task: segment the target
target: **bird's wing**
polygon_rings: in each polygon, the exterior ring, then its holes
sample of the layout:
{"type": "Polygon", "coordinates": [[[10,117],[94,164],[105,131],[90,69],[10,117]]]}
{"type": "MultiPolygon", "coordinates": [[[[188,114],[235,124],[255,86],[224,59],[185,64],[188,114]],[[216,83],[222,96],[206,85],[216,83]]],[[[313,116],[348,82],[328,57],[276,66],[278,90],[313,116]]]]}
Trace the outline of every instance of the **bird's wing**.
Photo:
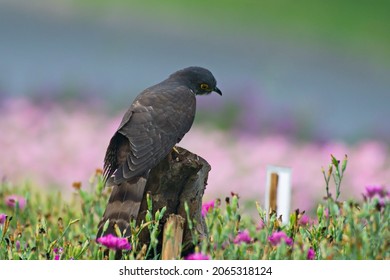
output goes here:
{"type": "Polygon", "coordinates": [[[185,87],[176,87],[171,89],[151,88],[146,90],[137,97],[129,110],[132,113],[126,113],[118,130],[112,139],[106,153],[107,162],[104,174],[110,177],[113,173],[115,177],[114,182],[119,183],[124,180],[135,177],[148,171],[156,165],[171,151],[174,146],[188,131],[192,125],[195,113],[195,97],[191,91],[185,87]],[[116,162],[109,160],[114,158],[114,154],[117,159],[116,162]]]}
{"type": "Polygon", "coordinates": [[[124,136],[117,132],[116,132],[111,139],[104,158],[104,163],[103,172],[104,182],[107,182],[118,168],[126,159],[127,155],[129,151],[129,144],[128,139],[124,136]]]}

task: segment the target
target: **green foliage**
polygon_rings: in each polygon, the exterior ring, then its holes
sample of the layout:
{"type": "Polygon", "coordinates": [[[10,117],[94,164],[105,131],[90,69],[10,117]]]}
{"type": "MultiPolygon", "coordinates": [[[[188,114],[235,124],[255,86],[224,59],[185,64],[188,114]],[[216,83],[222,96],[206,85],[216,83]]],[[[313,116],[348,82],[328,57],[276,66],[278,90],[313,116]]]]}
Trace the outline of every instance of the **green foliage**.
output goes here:
{"type": "MultiPolygon", "coordinates": [[[[326,199],[325,203],[318,205],[316,220],[304,221],[304,213],[297,210],[291,215],[287,225],[283,225],[276,215],[271,215],[269,221],[265,222],[266,213],[258,206],[259,217],[257,221],[249,219],[241,219],[238,206],[238,197],[234,196],[226,199],[226,206],[224,210],[219,206],[215,207],[212,212],[207,215],[206,220],[210,235],[209,240],[204,240],[199,246],[197,250],[206,255],[210,255],[212,259],[307,259],[309,250],[313,250],[315,259],[390,259],[390,227],[389,223],[390,211],[390,201],[383,202],[376,198],[368,198],[360,205],[353,201],[337,202],[329,195],[326,199]],[[283,232],[294,241],[292,246],[283,241],[276,245],[270,242],[270,236],[276,232],[283,232]],[[239,231],[249,231],[250,241],[238,243],[236,242],[239,231]]],[[[346,166],[347,156],[345,158],[340,169],[334,178],[338,195],[342,176],[346,166]]],[[[338,171],[339,163],[332,155],[332,164],[338,171]]]]}
{"type": "MultiPolygon", "coordinates": [[[[329,192],[325,202],[317,207],[317,216],[308,221],[303,212],[296,210],[289,218],[289,223],[283,225],[280,218],[273,215],[266,219],[267,215],[261,207],[257,205],[258,219],[250,218],[240,211],[238,195],[233,194],[223,202],[218,199],[214,201],[214,205],[205,216],[205,220],[209,234],[208,238],[198,241],[195,221],[188,221],[189,214],[187,209],[187,227],[193,232],[195,251],[214,259],[310,259],[390,259],[390,204],[388,200],[383,201],[373,196],[365,197],[363,202],[347,201],[341,202],[333,200],[329,192]]],[[[29,187],[19,188],[3,182],[0,188],[0,201],[5,201],[8,195],[18,193],[27,199],[27,204],[19,209],[18,203],[13,208],[0,203],[0,212],[8,216],[0,225],[0,259],[28,260],[33,259],[115,259],[116,251],[109,250],[95,241],[98,222],[104,211],[109,191],[103,188],[102,173],[98,172],[91,180],[92,191],[87,191],[75,182],[75,192],[69,202],[65,200],[58,194],[47,194],[33,190],[29,187]]],[[[122,259],[132,259],[161,258],[157,250],[159,244],[160,222],[165,212],[165,208],[161,209],[153,214],[153,205],[149,199],[148,204],[149,210],[142,225],[138,228],[132,222],[130,243],[133,249],[122,253],[122,259]],[[151,237],[151,243],[142,247],[138,243],[138,237],[142,229],[147,229],[151,237]]],[[[340,188],[342,175],[345,171],[347,158],[341,163],[332,157],[332,169],[338,170],[334,177],[336,188],[340,188]]],[[[328,186],[332,171],[324,176],[328,186]]]]}
{"type": "Polygon", "coordinates": [[[347,166],[348,158],[346,154],[340,167],[340,161],[336,159],[332,154],[331,157],[331,163],[328,168],[328,172],[326,174],[324,169],[322,169],[322,171],[326,185],[326,197],[329,198],[331,197],[331,194],[329,190],[329,185],[331,177],[333,177],[336,189],[336,201],[339,197],[341,192],[340,193],[341,183],[347,166]]]}

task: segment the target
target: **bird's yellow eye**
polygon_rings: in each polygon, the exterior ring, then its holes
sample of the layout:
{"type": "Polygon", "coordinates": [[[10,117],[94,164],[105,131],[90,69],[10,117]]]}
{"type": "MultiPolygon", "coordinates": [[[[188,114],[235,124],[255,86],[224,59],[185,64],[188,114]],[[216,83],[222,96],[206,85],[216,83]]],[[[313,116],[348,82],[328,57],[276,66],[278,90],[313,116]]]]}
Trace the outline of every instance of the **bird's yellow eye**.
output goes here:
{"type": "Polygon", "coordinates": [[[208,84],[202,83],[200,86],[201,89],[203,90],[207,90],[209,88],[208,84]]]}

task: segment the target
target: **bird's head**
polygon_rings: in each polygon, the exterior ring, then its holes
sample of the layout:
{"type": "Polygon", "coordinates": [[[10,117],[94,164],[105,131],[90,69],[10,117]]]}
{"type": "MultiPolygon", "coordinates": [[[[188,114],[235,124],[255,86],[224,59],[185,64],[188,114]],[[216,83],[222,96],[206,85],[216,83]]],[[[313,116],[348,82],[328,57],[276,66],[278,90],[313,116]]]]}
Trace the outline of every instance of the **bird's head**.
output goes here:
{"type": "Polygon", "coordinates": [[[216,80],[211,72],[205,68],[192,66],[192,67],[185,68],[174,73],[169,77],[172,78],[179,79],[183,81],[191,90],[193,90],[196,95],[204,95],[209,94],[214,91],[220,95],[222,95],[221,90],[217,86],[216,80]]]}

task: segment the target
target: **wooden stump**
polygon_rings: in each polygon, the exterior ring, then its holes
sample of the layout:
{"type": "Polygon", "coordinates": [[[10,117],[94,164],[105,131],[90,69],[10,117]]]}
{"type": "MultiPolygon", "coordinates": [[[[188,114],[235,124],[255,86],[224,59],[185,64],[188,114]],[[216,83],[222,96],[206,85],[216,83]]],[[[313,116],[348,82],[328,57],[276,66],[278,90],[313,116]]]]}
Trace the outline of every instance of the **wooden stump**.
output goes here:
{"type": "MultiPolygon", "coordinates": [[[[200,157],[180,147],[176,147],[179,153],[173,152],[169,155],[154,168],[150,172],[146,185],[144,196],[141,205],[137,220],[137,225],[140,225],[142,221],[145,221],[145,216],[147,212],[147,206],[146,195],[148,192],[152,201],[153,211],[153,215],[158,210],[166,206],[166,211],[160,225],[161,231],[169,216],[173,214],[181,216],[184,219],[181,252],[184,254],[193,250],[192,234],[188,227],[187,220],[187,216],[184,206],[186,201],[189,207],[190,218],[194,221],[195,230],[202,239],[207,236],[207,230],[204,219],[201,214],[202,203],[202,199],[207,183],[208,174],[211,168],[207,161],[200,157]]],[[[139,241],[141,246],[150,242],[149,230],[145,227],[139,236],[139,241]]],[[[162,239],[162,234],[159,235],[159,253],[161,253],[162,239]]]]}
{"type": "Polygon", "coordinates": [[[185,219],[179,215],[171,214],[164,225],[163,233],[162,250],[162,257],[161,255],[162,260],[172,260],[180,258],[181,254],[181,248],[182,244],[183,234],[185,219]]]}

